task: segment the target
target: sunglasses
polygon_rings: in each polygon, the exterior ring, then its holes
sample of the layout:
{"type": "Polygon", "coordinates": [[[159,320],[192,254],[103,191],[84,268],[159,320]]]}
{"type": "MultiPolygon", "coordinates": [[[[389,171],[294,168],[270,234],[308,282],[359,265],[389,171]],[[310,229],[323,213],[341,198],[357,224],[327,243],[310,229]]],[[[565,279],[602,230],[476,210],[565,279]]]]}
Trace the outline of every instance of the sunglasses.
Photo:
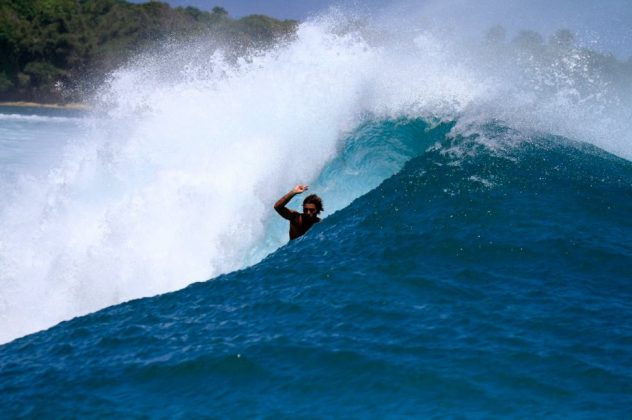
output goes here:
{"type": "Polygon", "coordinates": [[[303,207],[303,211],[306,213],[316,213],[317,211],[317,209],[316,208],[308,207],[303,207]]]}

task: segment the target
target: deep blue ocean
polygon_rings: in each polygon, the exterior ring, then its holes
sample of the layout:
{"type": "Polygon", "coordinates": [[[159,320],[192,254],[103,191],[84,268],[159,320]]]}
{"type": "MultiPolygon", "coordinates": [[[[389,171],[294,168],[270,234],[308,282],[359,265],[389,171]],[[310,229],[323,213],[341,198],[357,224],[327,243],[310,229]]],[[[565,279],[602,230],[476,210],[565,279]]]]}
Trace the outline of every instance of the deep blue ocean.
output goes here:
{"type": "Polygon", "coordinates": [[[481,146],[477,136],[449,136],[450,123],[431,128],[422,120],[373,121],[349,137],[345,148],[321,175],[321,182],[338,175],[338,166],[354,157],[384,164],[384,151],[371,155],[371,143],[379,139],[392,156],[413,153],[401,170],[326,219],[301,238],[282,247],[257,264],[178,291],[113,306],[0,346],[0,411],[3,418],[22,417],[351,417],[386,418],[408,417],[629,418],[632,401],[632,163],[589,145],[545,134],[525,135],[492,122],[479,131],[504,146],[491,150],[481,146]]]}

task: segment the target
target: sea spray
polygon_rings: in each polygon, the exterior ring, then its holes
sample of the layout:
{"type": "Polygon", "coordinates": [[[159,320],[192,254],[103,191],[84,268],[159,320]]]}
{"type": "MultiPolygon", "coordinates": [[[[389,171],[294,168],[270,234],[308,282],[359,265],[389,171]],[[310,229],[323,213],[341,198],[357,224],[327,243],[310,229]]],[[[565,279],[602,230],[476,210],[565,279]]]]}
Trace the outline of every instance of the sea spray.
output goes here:
{"type": "MultiPolygon", "coordinates": [[[[142,60],[114,73],[101,95],[91,132],[67,149],[63,162],[46,177],[23,188],[16,200],[2,206],[3,341],[87,312],[130,299],[165,292],[236,269],[267,252],[265,248],[253,254],[252,249],[263,239],[265,222],[272,217],[271,204],[296,182],[310,182],[334,156],[341,133],[355,126],[364,79],[358,79],[352,68],[371,60],[374,54],[358,38],[330,34],[315,24],[301,30],[297,42],[227,65],[219,52],[210,58],[211,69],[203,79],[180,76],[199,63],[196,58],[181,68],[171,69],[175,76],[166,82],[163,68],[146,68],[142,60]],[[149,75],[161,75],[161,82],[149,75]]],[[[279,235],[274,248],[286,241],[285,235],[279,235]]]]}

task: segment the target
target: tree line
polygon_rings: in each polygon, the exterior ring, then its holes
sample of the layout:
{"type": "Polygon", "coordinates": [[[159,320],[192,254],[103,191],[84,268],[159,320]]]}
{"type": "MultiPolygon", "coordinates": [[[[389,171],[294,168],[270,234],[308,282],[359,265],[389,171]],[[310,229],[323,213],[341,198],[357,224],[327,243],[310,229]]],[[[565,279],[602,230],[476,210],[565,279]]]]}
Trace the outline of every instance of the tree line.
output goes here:
{"type": "Polygon", "coordinates": [[[512,39],[507,39],[507,31],[501,26],[496,26],[489,29],[485,37],[484,47],[489,55],[491,65],[498,65],[499,61],[511,62],[523,68],[525,81],[533,85],[537,85],[541,94],[564,90],[577,96],[578,100],[593,99],[607,95],[611,98],[618,98],[622,106],[632,106],[632,57],[622,60],[609,53],[599,52],[587,47],[579,45],[573,32],[567,29],[561,29],[552,34],[548,40],[538,33],[530,30],[519,31],[512,39]]]}
{"type": "Polygon", "coordinates": [[[297,21],[280,20],[260,15],[253,15],[238,19],[232,19],[224,8],[216,7],[209,13],[192,7],[174,8],[165,3],[154,1],[137,5],[123,0],[3,0],[0,4],[0,100],[23,100],[43,102],[64,102],[78,100],[88,85],[99,83],[99,79],[138,52],[158,41],[168,38],[196,37],[212,33],[219,34],[232,45],[244,47],[270,42],[295,32],[297,21]]]}

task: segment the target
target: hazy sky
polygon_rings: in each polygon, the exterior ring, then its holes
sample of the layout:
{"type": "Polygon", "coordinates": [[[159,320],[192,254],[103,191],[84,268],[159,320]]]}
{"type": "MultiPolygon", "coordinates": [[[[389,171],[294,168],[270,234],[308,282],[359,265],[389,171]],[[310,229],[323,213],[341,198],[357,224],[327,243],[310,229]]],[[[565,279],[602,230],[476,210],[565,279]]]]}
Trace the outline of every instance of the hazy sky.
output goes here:
{"type": "MultiPolygon", "coordinates": [[[[251,14],[262,14],[279,18],[303,20],[311,14],[322,10],[335,2],[332,0],[161,0],[174,6],[193,6],[203,10],[210,10],[216,6],[220,6],[226,9],[232,17],[239,17],[251,14]]],[[[140,3],[146,0],[132,0],[132,2],[140,3]]],[[[380,4],[376,0],[367,2],[371,3],[380,4]]]]}
{"type": "MultiPolygon", "coordinates": [[[[462,25],[483,33],[488,28],[499,23],[508,29],[510,35],[524,29],[535,30],[547,36],[557,29],[568,28],[575,32],[581,43],[599,50],[612,52],[623,58],[632,57],[632,0],[381,0],[182,0],[163,0],[174,6],[193,6],[203,10],[209,10],[216,6],[224,7],[232,17],[239,17],[250,14],[263,14],[275,17],[303,20],[326,9],[330,6],[342,3],[354,8],[375,13],[384,13],[385,8],[391,12],[395,10],[409,18],[411,14],[425,17],[450,16],[453,25],[462,25]]],[[[132,0],[137,3],[144,0],[132,0]]]]}

